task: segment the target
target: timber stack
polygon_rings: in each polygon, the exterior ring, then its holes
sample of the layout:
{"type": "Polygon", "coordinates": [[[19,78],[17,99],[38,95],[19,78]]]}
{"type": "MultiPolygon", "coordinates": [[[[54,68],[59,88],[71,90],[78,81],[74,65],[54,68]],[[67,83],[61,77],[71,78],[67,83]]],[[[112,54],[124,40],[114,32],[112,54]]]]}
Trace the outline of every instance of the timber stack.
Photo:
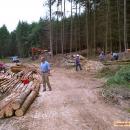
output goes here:
{"type": "Polygon", "coordinates": [[[26,112],[37,96],[39,92],[41,80],[40,75],[37,69],[33,67],[27,66],[23,67],[17,66],[15,67],[11,67],[11,70],[10,70],[5,73],[1,73],[0,76],[0,97],[0,118],[5,118],[13,116],[23,116],[26,112]],[[13,73],[12,71],[13,69],[13,73]]]}

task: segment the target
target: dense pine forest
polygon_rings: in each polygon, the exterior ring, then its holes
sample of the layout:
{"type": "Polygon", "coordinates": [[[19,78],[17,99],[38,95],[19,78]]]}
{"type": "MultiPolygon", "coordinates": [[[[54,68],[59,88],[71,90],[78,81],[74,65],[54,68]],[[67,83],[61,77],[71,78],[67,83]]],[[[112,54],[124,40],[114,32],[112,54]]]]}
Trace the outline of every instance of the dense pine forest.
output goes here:
{"type": "Polygon", "coordinates": [[[130,130],[130,0],[10,0],[0,0],[0,83],[0,130],[130,130]]]}
{"type": "Polygon", "coordinates": [[[113,51],[119,52],[124,51],[130,47],[130,0],[67,0],[49,0],[43,5],[48,7],[48,14],[46,18],[40,18],[39,22],[34,22],[30,24],[25,21],[19,21],[19,22],[15,30],[11,32],[9,32],[5,24],[0,29],[0,56],[1,58],[10,56],[15,55],[22,57],[26,57],[30,56],[31,47],[37,47],[47,49],[55,54],[60,53],[64,54],[67,53],[86,49],[87,56],[92,56],[96,55],[97,48],[101,48],[107,53],[113,51]],[[69,12],[67,11],[68,1],[71,7],[69,12]]]}

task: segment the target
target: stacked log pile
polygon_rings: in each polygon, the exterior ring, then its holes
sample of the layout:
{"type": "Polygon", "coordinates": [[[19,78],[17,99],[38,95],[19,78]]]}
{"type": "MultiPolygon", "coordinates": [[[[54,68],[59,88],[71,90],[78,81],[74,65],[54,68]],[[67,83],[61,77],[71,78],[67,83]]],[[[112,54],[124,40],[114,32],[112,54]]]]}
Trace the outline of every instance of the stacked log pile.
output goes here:
{"type": "MultiPolygon", "coordinates": [[[[60,63],[64,65],[62,66],[71,67],[75,66],[75,64],[76,54],[72,54],[74,55],[65,55],[62,59],[62,63],[60,63]]],[[[81,62],[87,61],[86,60],[86,58],[81,55],[79,55],[81,62]]]]}
{"type": "Polygon", "coordinates": [[[115,61],[109,61],[102,63],[106,66],[111,65],[126,65],[130,64],[130,60],[119,60],[115,61]]]}
{"type": "Polygon", "coordinates": [[[88,60],[84,65],[85,70],[89,72],[97,72],[101,70],[104,66],[101,62],[97,61],[88,60]]]}
{"type": "Polygon", "coordinates": [[[13,89],[13,85],[14,87],[19,81],[18,79],[17,81],[15,74],[9,71],[5,73],[0,73],[0,94],[3,94],[8,92],[13,89]]]}
{"type": "Polygon", "coordinates": [[[40,76],[37,70],[32,67],[27,67],[20,71],[17,70],[18,73],[13,75],[8,78],[8,76],[3,77],[1,81],[0,79],[0,92],[3,93],[3,94],[8,92],[9,94],[4,98],[0,101],[0,118],[4,118],[14,116],[23,116],[26,112],[30,106],[37,96],[39,92],[40,87],[40,83],[41,81],[39,76],[40,76]],[[24,81],[28,81],[29,82],[24,82],[24,81]]]}
{"type": "MultiPolygon", "coordinates": [[[[103,63],[99,62],[101,61],[90,60],[85,57],[81,55],[79,55],[80,60],[81,64],[82,67],[84,71],[90,72],[94,72],[94,73],[99,71],[104,67],[103,63]]],[[[72,68],[76,69],[73,67],[75,67],[75,63],[76,55],[78,54],[68,54],[64,55],[60,55],[56,57],[55,56],[55,61],[56,61],[55,65],[59,67],[59,66],[64,67],[68,69],[72,68]]],[[[73,69],[72,72],[74,71],[73,69]]]]}

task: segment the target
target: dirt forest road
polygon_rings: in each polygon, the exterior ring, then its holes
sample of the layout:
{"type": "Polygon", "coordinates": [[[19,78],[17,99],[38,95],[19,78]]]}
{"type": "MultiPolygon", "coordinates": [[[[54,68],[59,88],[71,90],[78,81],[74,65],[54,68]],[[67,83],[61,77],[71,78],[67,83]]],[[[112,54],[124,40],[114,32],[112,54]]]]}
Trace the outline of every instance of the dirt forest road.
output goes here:
{"type": "Polygon", "coordinates": [[[99,92],[100,88],[99,88],[103,83],[99,80],[88,74],[81,74],[84,72],[78,72],[65,70],[57,68],[55,68],[52,73],[52,75],[50,78],[53,90],[53,91],[42,92],[42,88],[41,88],[39,96],[31,106],[25,116],[21,117],[14,117],[7,119],[0,120],[0,130],[130,130],[130,127],[114,127],[113,122],[116,121],[130,121],[130,116],[127,112],[123,111],[116,106],[109,105],[105,103],[101,98],[100,100],[99,92]]]}

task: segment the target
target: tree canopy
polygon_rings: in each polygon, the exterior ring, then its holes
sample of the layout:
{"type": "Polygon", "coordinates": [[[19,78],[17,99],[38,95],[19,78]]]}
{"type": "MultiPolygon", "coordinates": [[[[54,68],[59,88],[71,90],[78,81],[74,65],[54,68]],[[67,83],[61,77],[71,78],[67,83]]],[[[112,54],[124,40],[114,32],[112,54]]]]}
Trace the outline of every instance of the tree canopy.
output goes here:
{"type": "Polygon", "coordinates": [[[106,53],[112,51],[124,51],[125,49],[130,47],[130,25],[129,14],[130,0],[46,0],[48,8],[53,7],[51,6],[56,6],[55,11],[51,10],[51,21],[47,17],[46,19],[40,18],[38,22],[34,22],[30,24],[24,21],[19,21],[16,29],[10,33],[4,24],[0,29],[0,58],[8,56],[17,55],[21,57],[28,57],[30,54],[30,47],[38,47],[50,50],[50,31],[51,33],[51,42],[54,54],[59,53],[65,53],[73,51],[79,51],[77,50],[87,49],[86,51],[88,56],[95,55],[98,47],[102,48],[106,53]],[[71,6],[70,13],[69,11],[69,16],[66,16],[67,12],[66,7],[66,1],[70,2],[71,6]],[[50,21],[51,23],[51,32],[50,29],[50,21]],[[48,5],[51,4],[49,7],[48,5]]]}

